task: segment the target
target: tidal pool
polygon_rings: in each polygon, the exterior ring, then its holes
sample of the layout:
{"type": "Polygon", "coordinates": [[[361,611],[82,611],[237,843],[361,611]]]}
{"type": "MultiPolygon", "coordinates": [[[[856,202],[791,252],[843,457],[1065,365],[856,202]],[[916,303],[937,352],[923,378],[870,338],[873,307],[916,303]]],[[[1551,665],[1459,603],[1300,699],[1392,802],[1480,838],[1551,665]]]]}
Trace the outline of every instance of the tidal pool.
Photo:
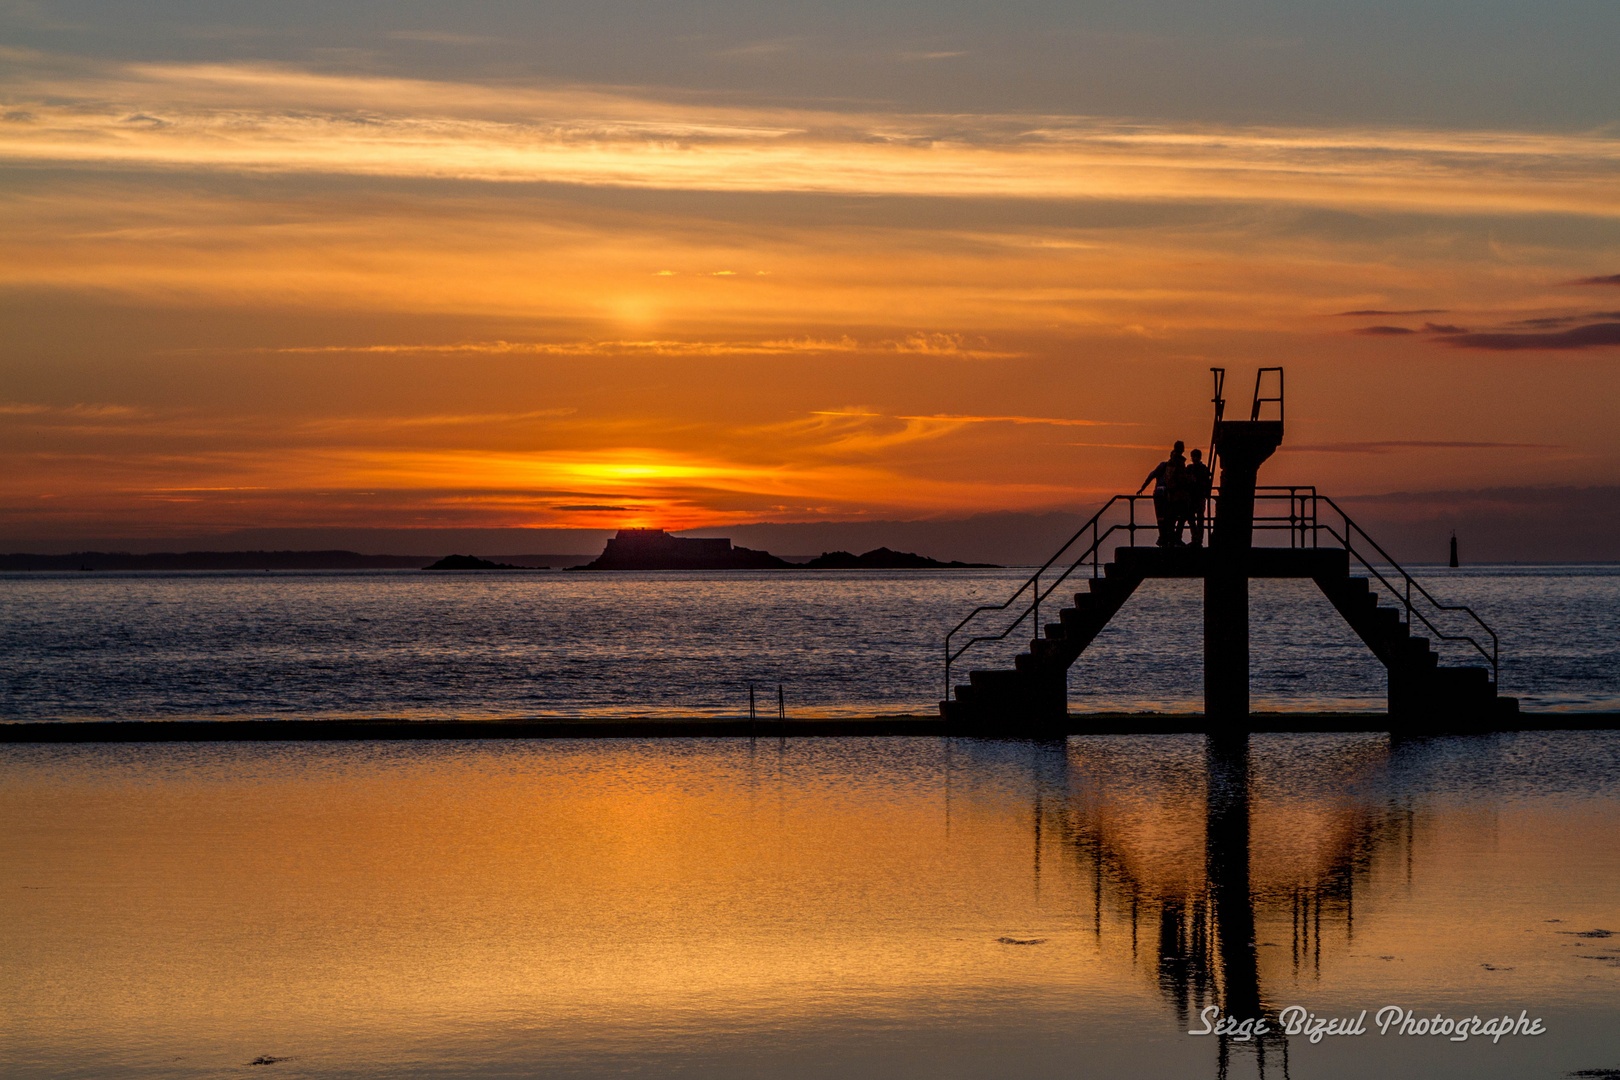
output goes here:
{"type": "Polygon", "coordinates": [[[1074,738],[1051,744],[932,739],[0,746],[0,1072],[9,1077],[699,1076],[704,1077],[1565,1077],[1620,1067],[1620,734],[1557,732],[1392,743],[1383,737],[1264,735],[1230,746],[1191,736],[1074,738]],[[1323,1018],[1367,1016],[1364,1036],[1191,1036],[1210,1005],[1238,1018],[1276,1020],[1291,1005],[1323,1018]],[[1471,1038],[1378,1034],[1373,1015],[1390,1005],[1422,1018],[1539,1017],[1546,1034],[1471,1038]]]}

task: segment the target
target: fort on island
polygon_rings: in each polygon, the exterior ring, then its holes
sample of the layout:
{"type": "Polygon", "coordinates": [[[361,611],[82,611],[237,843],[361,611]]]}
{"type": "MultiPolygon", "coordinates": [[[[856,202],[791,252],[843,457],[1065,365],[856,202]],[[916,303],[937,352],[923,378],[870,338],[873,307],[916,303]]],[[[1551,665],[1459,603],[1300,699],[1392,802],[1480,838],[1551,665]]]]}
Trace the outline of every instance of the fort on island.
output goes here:
{"type": "Polygon", "coordinates": [[[608,540],[601,556],[580,569],[589,570],[716,570],[739,569],[784,569],[793,565],[767,552],[733,546],[729,538],[694,538],[676,537],[659,528],[627,528],[619,530],[614,538],[608,540]]]}
{"type": "Polygon", "coordinates": [[[731,545],[730,538],[689,538],[673,536],[659,528],[628,528],[619,530],[595,561],[574,569],[599,571],[726,570],[797,569],[820,570],[863,570],[996,568],[991,564],[940,561],[914,553],[894,551],[884,546],[858,555],[845,551],[826,552],[806,562],[792,563],[764,551],[731,545]]]}

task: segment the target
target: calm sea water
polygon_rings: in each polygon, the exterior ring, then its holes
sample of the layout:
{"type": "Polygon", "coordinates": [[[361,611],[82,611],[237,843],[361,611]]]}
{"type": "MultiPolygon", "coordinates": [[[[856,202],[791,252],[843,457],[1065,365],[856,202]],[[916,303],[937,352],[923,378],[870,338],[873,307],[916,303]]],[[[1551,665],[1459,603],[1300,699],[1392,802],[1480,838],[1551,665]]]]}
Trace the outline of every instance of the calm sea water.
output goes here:
{"type": "Polygon", "coordinates": [[[1254,736],[1247,748],[1211,747],[1201,737],[1078,737],[1047,745],[936,739],[0,746],[0,1074],[10,1078],[759,1077],[839,1078],[1254,1077],[1521,1080],[1614,1076],[1620,1051],[1620,734],[1559,732],[1390,742],[1365,736],[1254,736]],[[1304,1035],[1244,1041],[1192,1035],[1206,1006],[1275,1019],[1291,1005],[1325,1017],[1369,1015],[1368,1034],[1311,1042],[1304,1035]],[[1540,1019],[1545,1034],[1489,1040],[1378,1033],[1371,1019],[1386,1005],[1423,1017],[1540,1019]]]}
{"type": "MultiPolygon", "coordinates": [[[[581,574],[577,573],[449,574],[402,572],[247,574],[17,574],[0,576],[0,717],[6,720],[246,717],[485,717],[745,714],[750,683],[772,699],[779,684],[794,716],[933,712],[943,691],[942,635],[975,605],[1004,599],[1027,570],[934,572],[581,574]]],[[[1502,688],[1536,709],[1620,709],[1620,566],[1430,568],[1422,573],[1440,600],[1473,604],[1502,636],[1502,688]]],[[[1254,582],[1252,591],[1253,695],[1257,708],[1382,709],[1384,670],[1309,582],[1254,582]]],[[[1070,673],[1071,706],[1077,710],[1197,710],[1202,686],[1201,592],[1197,582],[1147,582],[1070,673]]],[[[962,669],[1008,661],[988,649],[965,659],[962,669]]]]}

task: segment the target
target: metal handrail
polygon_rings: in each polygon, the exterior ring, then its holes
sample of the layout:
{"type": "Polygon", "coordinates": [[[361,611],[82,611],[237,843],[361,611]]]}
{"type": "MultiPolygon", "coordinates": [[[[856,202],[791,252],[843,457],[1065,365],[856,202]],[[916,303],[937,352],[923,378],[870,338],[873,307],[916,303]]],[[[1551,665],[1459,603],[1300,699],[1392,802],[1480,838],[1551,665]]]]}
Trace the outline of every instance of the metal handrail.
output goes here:
{"type": "Polygon", "coordinates": [[[1250,421],[1259,421],[1263,404],[1274,403],[1278,405],[1278,423],[1284,422],[1284,389],[1283,385],[1284,371],[1283,367],[1262,367],[1257,370],[1255,388],[1250,421]],[[1273,397],[1263,397],[1261,393],[1263,379],[1266,372],[1275,372],[1277,376],[1277,395],[1273,397]]]}
{"type": "Polygon", "coordinates": [[[1135,507],[1138,501],[1152,496],[1134,495],[1114,495],[1004,602],[997,605],[984,605],[976,608],[947,633],[945,640],[945,698],[949,700],[951,692],[950,672],[953,662],[974,645],[986,641],[1003,640],[1027,618],[1033,616],[1033,624],[1038,630],[1040,601],[1048,596],[1090,557],[1092,561],[1093,577],[1100,576],[1098,555],[1102,542],[1118,531],[1128,531],[1131,547],[1138,529],[1157,528],[1136,522],[1135,507]],[[1032,602],[999,634],[973,637],[953,653],[951,649],[952,638],[977,616],[985,612],[1006,610],[1027,590],[1032,590],[1032,602]],[[1093,533],[1091,542],[1043,592],[1039,579],[1089,530],[1093,533]],[[1099,534],[1098,530],[1101,518],[1117,503],[1127,503],[1129,514],[1126,524],[1115,524],[1099,534]]]}
{"type": "Polygon", "coordinates": [[[1305,546],[1304,541],[1309,536],[1311,547],[1317,547],[1319,534],[1325,532],[1360,563],[1405,609],[1408,629],[1415,616],[1436,639],[1470,644],[1491,666],[1493,684],[1499,678],[1499,638],[1495,631],[1470,606],[1442,604],[1435,598],[1330,497],[1318,493],[1314,486],[1295,485],[1291,486],[1257,486],[1256,503],[1288,497],[1290,510],[1287,515],[1254,516],[1255,528],[1259,530],[1290,529],[1290,547],[1305,546]],[[1445,634],[1413,602],[1412,595],[1414,590],[1437,611],[1463,612],[1472,619],[1491,640],[1490,650],[1471,634],[1445,634]],[[1352,534],[1357,534],[1402,578],[1400,587],[1393,583],[1372,562],[1356,549],[1352,534]],[[1328,505],[1342,519],[1343,533],[1318,518],[1317,508],[1318,501],[1328,505]]]}
{"type": "MultiPolygon", "coordinates": [[[[1470,606],[1441,604],[1333,500],[1307,485],[1256,486],[1256,504],[1288,499],[1287,514],[1255,514],[1252,525],[1259,531],[1289,531],[1290,548],[1320,547],[1319,538],[1324,532],[1383,585],[1405,608],[1408,633],[1414,616],[1439,640],[1469,643],[1491,666],[1493,684],[1499,684],[1499,639],[1497,633],[1470,606]],[[1464,612],[1491,638],[1489,650],[1473,635],[1444,633],[1413,603],[1413,590],[1437,611],[1464,612]],[[1394,584],[1356,546],[1356,534],[1401,577],[1401,586],[1394,584]],[[1343,532],[1318,518],[1318,503],[1325,503],[1341,518],[1343,532]]],[[[1051,594],[1090,558],[1094,577],[1100,576],[1102,543],[1117,532],[1126,531],[1132,547],[1137,530],[1157,527],[1136,521],[1135,502],[1152,496],[1114,495],[1003,603],[977,607],[945,635],[945,699],[950,700],[952,664],[977,643],[1003,640],[1031,616],[1038,637],[1040,602],[1051,594]],[[1032,593],[1030,602],[1001,633],[975,636],[952,652],[952,638],[982,613],[1006,610],[1028,591],[1032,593]],[[1040,580],[1089,529],[1092,540],[1056,578],[1043,588],[1040,580]],[[1100,531],[1101,518],[1118,502],[1128,504],[1128,521],[1100,531]]],[[[1207,500],[1213,505],[1219,489],[1212,487],[1207,500]]],[[[1214,514],[1207,513],[1206,520],[1213,526],[1214,514]]]]}
{"type": "Polygon", "coordinates": [[[1389,590],[1392,595],[1403,601],[1407,614],[1408,629],[1414,615],[1440,640],[1467,641],[1491,664],[1493,685],[1499,683],[1499,639],[1497,633],[1469,605],[1443,605],[1388,554],[1372,537],[1329,497],[1313,494],[1313,501],[1324,502],[1341,517],[1345,529],[1342,537],[1330,525],[1317,522],[1315,528],[1332,536],[1389,590]],[[1413,605],[1412,595],[1413,589],[1436,610],[1466,613],[1491,638],[1491,647],[1488,653],[1482,643],[1470,635],[1449,635],[1441,632],[1427,616],[1413,605]],[[1351,538],[1353,530],[1391,567],[1400,574],[1404,584],[1404,595],[1367,559],[1354,549],[1351,538]]]}
{"type": "Polygon", "coordinates": [[[1435,598],[1330,497],[1318,493],[1314,486],[1295,485],[1291,486],[1260,486],[1256,488],[1256,502],[1289,498],[1288,515],[1256,515],[1254,521],[1256,530],[1290,529],[1290,547],[1303,547],[1308,536],[1311,548],[1317,546],[1320,533],[1325,532],[1360,563],[1404,608],[1409,629],[1415,616],[1438,640],[1469,643],[1491,666],[1493,684],[1499,679],[1499,638],[1495,631],[1470,606],[1442,604],[1435,598]],[[1413,590],[1436,610],[1466,613],[1489,637],[1491,642],[1489,650],[1472,634],[1446,634],[1413,603],[1413,590]],[[1390,581],[1371,560],[1355,549],[1354,534],[1358,536],[1401,577],[1400,587],[1390,581]],[[1343,533],[1318,518],[1317,508],[1318,501],[1328,505],[1342,519],[1343,533]]]}

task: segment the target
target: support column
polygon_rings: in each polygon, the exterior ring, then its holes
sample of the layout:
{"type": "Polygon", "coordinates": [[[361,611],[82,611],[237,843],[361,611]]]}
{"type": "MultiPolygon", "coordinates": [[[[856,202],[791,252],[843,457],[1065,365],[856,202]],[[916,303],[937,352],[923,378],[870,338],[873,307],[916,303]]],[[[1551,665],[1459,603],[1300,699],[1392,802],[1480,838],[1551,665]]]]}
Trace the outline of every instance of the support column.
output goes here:
{"type": "Polygon", "coordinates": [[[1282,437],[1282,422],[1223,421],[1217,430],[1220,459],[1219,489],[1204,585],[1205,645],[1204,649],[1205,711],[1214,729],[1246,730],[1250,709],[1249,684],[1248,556],[1252,545],[1256,478],[1259,465],[1274,452],[1282,437]]]}
{"type": "Polygon", "coordinates": [[[1220,559],[1212,559],[1204,580],[1204,688],[1206,717],[1239,727],[1244,726],[1249,714],[1249,641],[1248,580],[1242,560],[1234,560],[1223,567],[1220,559]]]}

